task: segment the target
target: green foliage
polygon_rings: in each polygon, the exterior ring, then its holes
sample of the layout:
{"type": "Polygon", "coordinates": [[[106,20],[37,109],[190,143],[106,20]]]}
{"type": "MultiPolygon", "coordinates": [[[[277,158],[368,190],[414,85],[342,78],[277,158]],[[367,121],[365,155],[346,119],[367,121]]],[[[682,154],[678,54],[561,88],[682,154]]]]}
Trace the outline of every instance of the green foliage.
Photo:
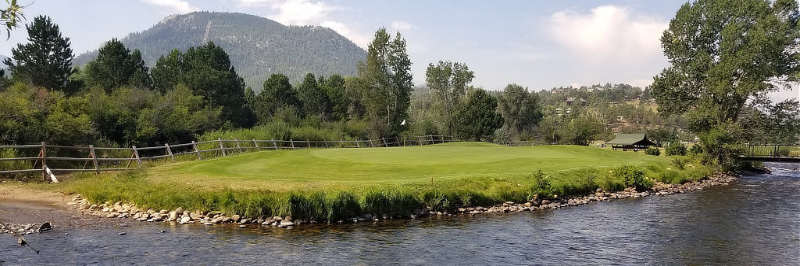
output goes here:
{"type": "Polygon", "coordinates": [[[793,0],[766,1],[762,0],[723,0],[699,0],[685,3],[679,10],[660,40],[671,65],[654,78],[653,93],[659,105],[659,110],[665,114],[685,114],[689,122],[689,129],[701,138],[707,161],[730,170],[736,163],[736,150],[727,148],[743,140],[741,116],[749,103],[766,109],[771,104],[766,100],[766,92],[777,90],[793,80],[800,58],[795,47],[798,34],[798,3],[793,0]]]}
{"type": "Polygon", "coordinates": [[[252,104],[246,101],[244,82],[238,75],[231,64],[228,54],[220,47],[211,42],[198,47],[191,47],[184,53],[174,49],[168,56],[161,56],[152,71],[155,88],[163,92],[167,91],[177,84],[184,84],[196,95],[200,95],[207,106],[214,108],[221,108],[221,118],[225,121],[231,121],[234,126],[243,127],[252,125],[255,121],[255,116],[249,108],[252,104]]]}
{"type": "Polygon", "coordinates": [[[17,0],[6,0],[8,6],[4,9],[0,9],[0,23],[2,23],[7,33],[7,38],[10,38],[11,31],[17,27],[18,23],[22,22],[25,18],[22,12],[23,7],[17,4],[17,0]]]}
{"type": "Polygon", "coordinates": [[[694,155],[702,154],[703,153],[703,149],[701,145],[698,144],[692,145],[688,152],[694,155]]]}
{"type": "Polygon", "coordinates": [[[413,89],[412,75],[410,67],[411,62],[406,51],[406,41],[399,33],[392,39],[385,29],[381,28],[375,34],[374,40],[369,44],[366,61],[359,65],[358,76],[361,81],[357,83],[363,96],[363,102],[370,124],[372,137],[392,137],[400,135],[405,129],[403,122],[408,119],[408,108],[410,104],[410,96],[413,89]]]}
{"type": "Polygon", "coordinates": [[[308,73],[302,83],[298,86],[297,91],[298,99],[300,100],[302,108],[302,113],[305,115],[314,115],[324,117],[329,113],[330,108],[330,101],[326,93],[319,85],[313,74],[308,73]]]}
{"type": "Polygon", "coordinates": [[[440,115],[445,118],[445,122],[448,136],[454,134],[456,127],[456,122],[453,115],[459,108],[462,99],[466,94],[468,85],[474,77],[474,72],[470,71],[467,65],[462,63],[445,61],[439,61],[437,65],[429,64],[426,70],[426,83],[431,92],[437,99],[437,103],[440,108],[440,115]]]}
{"type": "Polygon", "coordinates": [[[342,120],[348,118],[349,109],[352,99],[347,95],[345,78],[337,74],[331,76],[326,79],[323,77],[319,77],[320,81],[318,84],[325,93],[330,103],[330,117],[334,120],[342,120]]]}
{"type": "Polygon", "coordinates": [[[562,143],[578,145],[588,145],[595,140],[601,139],[606,135],[605,123],[599,115],[592,113],[584,113],[572,119],[564,126],[559,129],[558,134],[560,137],[560,142],[562,143]]]}
{"type": "Polygon", "coordinates": [[[676,166],[677,168],[682,170],[685,169],[685,168],[689,162],[689,159],[679,156],[677,156],[671,159],[672,164],[676,166]]]}
{"type": "Polygon", "coordinates": [[[642,191],[650,188],[653,184],[648,180],[646,179],[644,170],[638,167],[630,166],[623,166],[614,169],[613,174],[617,176],[623,178],[625,187],[634,187],[638,191],[642,191]]]}
{"type": "Polygon", "coordinates": [[[548,197],[552,195],[551,185],[550,178],[546,175],[539,169],[537,172],[531,175],[531,195],[528,197],[531,198],[535,195],[538,195],[544,197],[548,197]]]}
{"type": "Polygon", "coordinates": [[[687,153],[687,149],[685,145],[679,142],[671,142],[673,143],[668,144],[665,150],[667,156],[685,156],[687,153]]]}
{"type": "Polygon", "coordinates": [[[32,23],[26,26],[28,37],[28,44],[19,44],[11,50],[13,60],[7,57],[3,62],[9,69],[14,78],[21,81],[29,82],[34,85],[50,89],[63,90],[67,89],[68,78],[72,72],[72,66],[73,53],[70,47],[70,39],[62,36],[59,27],[48,16],[37,16],[32,23]]]}
{"type": "Polygon", "coordinates": [[[659,156],[660,154],[660,149],[656,147],[648,147],[645,151],[646,154],[655,156],[659,156]]]}
{"type": "Polygon", "coordinates": [[[116,88],[124,86],[132,86],[142,88],[149,88],[151,85],[148,69],[141,57],[141,53],[137,50],[131,51],[127,48],[117,39],[113,39],[107,42],[99,49],[97,58],[86,65],[86,76],[88,85],[102,88],[109,92],[116,88]]]}
{"type": "Polygon", "coordinates": [[[502,116],[496,112],[497,102],[495,98],[489,95],[483,90],[478,89],[470,92],[465,103],[459,107],[455,113],[455,128],[458,136],[463,139],[481,140],[488,136],[491,138],[493,133],[502,126],[503,122],[502,116]]]}
{"type": "Polygon", "coordinates": [[[527,89],[515,84],[509,84],[505,89],[502,95],[499,99],[499,110],[503,117],[506,128],[511,129],[512,137],[518,139],[520,134],[524,131],[532,131],[542,118],[542,113],[537,94],[528,92],[527,89]]]}

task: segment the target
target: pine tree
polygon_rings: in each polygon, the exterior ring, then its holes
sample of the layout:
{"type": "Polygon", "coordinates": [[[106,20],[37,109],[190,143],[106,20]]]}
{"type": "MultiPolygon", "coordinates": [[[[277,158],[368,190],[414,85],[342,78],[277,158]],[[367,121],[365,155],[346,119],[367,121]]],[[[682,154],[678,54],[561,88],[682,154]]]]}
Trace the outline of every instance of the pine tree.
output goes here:
{"type": "Polygon", "coordinates": [[[26,26],[28,34],[28,44],[18,44],[17,47],[12,49],[12,56],[13,60],[7,58],[4,62],[8,67],[14,78],[20,80],[32,83],[34,85],[57,90],[64,90],[67,86],[68,78],[72,72],[72,67],[73,52],[70,46],[70,39],[62,36],[58,26],[48,16],[37,16],[32,23],[26,26]]]}
{"type": "Polygon", "coordinates": [[[86,66],[88,82],[90,86],[97,86],[109,91],[122,86],[132,86],[142,88],[150,88],[152,84],[147,67],[142,59],[141,54],[138,50],[131,51],[127,48],[117,39],[113,39],[99,49],[97,58],[86,66]]]}

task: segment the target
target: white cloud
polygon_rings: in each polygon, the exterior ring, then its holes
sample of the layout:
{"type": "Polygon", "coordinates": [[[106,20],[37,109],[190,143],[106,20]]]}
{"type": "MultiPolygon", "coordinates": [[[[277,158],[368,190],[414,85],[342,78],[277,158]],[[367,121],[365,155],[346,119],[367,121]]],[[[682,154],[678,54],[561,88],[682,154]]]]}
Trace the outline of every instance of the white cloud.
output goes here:
{"type": "Polygon", "coordinates": [[[347,25],[331,18],[330,14],[340,8],[324,3],[326,2],[311,0],[237,0],[240,5],[248,7],[256,7],[261,6],[270,8],[274,13],[267,17],[286,25],[313,25],[326,27],[331,29],[351,40],[360,47],[365,48],[370,39],[368,35],[359,32],[347,25]]]}
{"type": "Polygon", "coordinates": [[[621,7],[613,6],[601,6],[593,9],[588,14],[584,14],[568,11],[555,12],[550,19],[550,31],[554,40],[575,53],[588,59],[597,61],[616,60],[623,60],[627,62],[640,62],[656,58],[663,59],[659,40],[662,33],[668,26],[666,22],[655,18],[643,16],[633,16],[629,10],[621,7]]]}
{"type": "Polygon", "coordinates": [[[334,21],[324,21],[319,25],[321,26],[329,28],[344,36],[360,47],[366,48],[371,39],[371,36],[357,32],[346,25],[342,23],[334,21]]]}
{"type": "Polygon", "coordinates": [[[169,8],[171,12],[174,11],[180,13],[187,13],[199,10],[193,6],[186,1],[182,0],[139,0],[148,4],[155,5],[161,7],[169,8]]]}
{"type": "Polygon", "coordinates": [[[415,27],[413,25],[405,21],[394,21],[390,23],[390,28],[392,31],[404,33],[411,30],[415,27]]]}
{"type": "Polygon", "coordinates": [[[610,81],[624,82],[640,86],[645,86],[650,84],[654,75],[662,70],[668,63],[663,55],[660,44],[660,37],[668,25],[666,19],[636,14],[627,8],[609,5],[592,8],[590,12],[560,11],[551,15],[545,24],[551,40],[563,49],[563,59],[568,61],[572,70],[571,76],[576,82],[584,84],[603,83],[610,81]]]}

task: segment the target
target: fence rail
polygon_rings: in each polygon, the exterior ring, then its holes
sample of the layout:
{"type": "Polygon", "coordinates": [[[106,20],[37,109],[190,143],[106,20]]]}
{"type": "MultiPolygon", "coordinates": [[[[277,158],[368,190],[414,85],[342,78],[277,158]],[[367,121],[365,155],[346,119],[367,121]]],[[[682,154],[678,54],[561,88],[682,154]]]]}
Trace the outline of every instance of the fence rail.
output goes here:
{"type": "Polygon", "coordinates": [[[451,136],[437,135],[420,136],[356,140],[258,140],[220,139],[208,141],[193,141],[189,143],[177,144],[168,144],[146,147],[108,147],[49,145],[44,142],[30,145],[0,145],[0,149],[15,149],[15,153],[21,150],[28,150],[23,154],[34,154],[38,151],[38,155],[34,156],[8,157],[0,157],[0,165],[4,162],[34,162],[26,169],[14,169],[0,170],[1,175],[41,172],[43,180],[48,181],[47,169],[53,172],[94,172],[132,170],[142,167],[143,162],[152,160],[165,159],[174,160],[178,157],[193,160],[200,160],[228,156],[232,154],[264,150],[287,150],[321,148],[364,148],[410,146],[419,146],[460,141],[451,136]],[[62,150],[69,150],[69,155],[63,155],[62,150]]]}
{"type": "Polygon", "coordinates": [[[757,158],[757,157],[772,158],[800,158],[800,145],[783,145],[767,144],[765,145],[744,145],[740,148],[744,149],[744,157],[757,158]]]}

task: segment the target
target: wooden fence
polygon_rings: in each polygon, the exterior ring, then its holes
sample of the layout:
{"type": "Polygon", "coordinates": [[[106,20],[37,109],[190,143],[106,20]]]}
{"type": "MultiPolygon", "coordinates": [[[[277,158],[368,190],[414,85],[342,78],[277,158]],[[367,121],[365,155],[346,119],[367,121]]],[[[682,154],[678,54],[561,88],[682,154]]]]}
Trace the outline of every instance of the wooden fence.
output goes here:
{"type": "Polygon", "coordinates": [[[436,135],[358,140],[341,140],[337,141],[323,140],[241,140],[237,139],[227,140],[221,139],[180,144],[167,144],[149,147],[139,147],[133,146],[129,148],[109,147],[48,145],[44,142],[32,145],[0,145],[0,150],[7,149],[14,149],[16,153],[24,156],[7,157],[0,157],[0,163],[7,162],[34,162],[28,166],[22,167],[15,167],[20,169],[0,169],[0,175],[19,174],[41,172],[43,180],[48,181],[47,169],[53,172],[93,172],[129,170],[140,168],[146,162],[161,159],[173,161],[177,158],[195,160],[200,160],[252,151],[269,150],[286,150],[318,148],[363,148],[405,146],[418,146],[459,141],[450,136],[436,135]]]}

